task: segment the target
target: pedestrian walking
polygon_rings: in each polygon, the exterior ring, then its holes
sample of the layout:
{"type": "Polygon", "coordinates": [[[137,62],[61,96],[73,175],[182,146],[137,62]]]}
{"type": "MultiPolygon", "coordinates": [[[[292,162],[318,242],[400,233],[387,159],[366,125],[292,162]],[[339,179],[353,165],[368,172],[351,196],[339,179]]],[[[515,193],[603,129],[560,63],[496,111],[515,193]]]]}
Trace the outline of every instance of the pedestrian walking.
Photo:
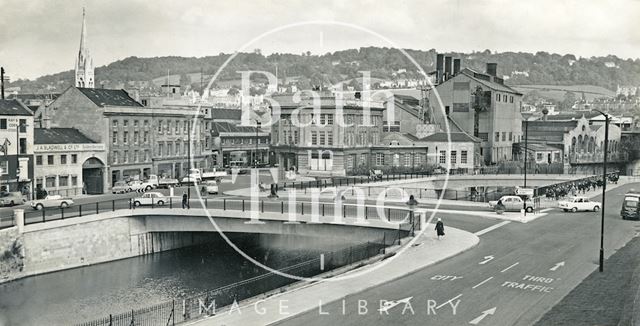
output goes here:
{"type": "Polygon", "coordinates": [[[187,192],[183,192],[182,199],[182,207],[183,209],[188,208],[190,208],[189,203],[189,199],[186,193],[187,192]]]}
{"type": "Polygon", "coordinates": [[[435,228],[437,235],[438,239],[440,239],[440,237],[445,235],[444,229],[444,225],[440,217],[439,219],[438,217],[437,222],[435,228]]]}

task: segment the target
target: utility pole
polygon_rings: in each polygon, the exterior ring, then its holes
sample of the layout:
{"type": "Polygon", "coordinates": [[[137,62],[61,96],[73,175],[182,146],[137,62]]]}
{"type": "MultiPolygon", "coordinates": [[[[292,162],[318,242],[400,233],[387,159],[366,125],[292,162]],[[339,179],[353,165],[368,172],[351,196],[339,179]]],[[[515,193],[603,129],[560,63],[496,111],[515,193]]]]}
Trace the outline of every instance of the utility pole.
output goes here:
{"type": "MultiPolygon", "coordinates": [[[[527,176],[528,146],[528,122],[529,122],[528,118],[526,119],[525,120],[525,147],[524,152],[525,150],[524,157],[524,188],[528,187],[527,186],[527,176]]],[[[527,205],[526,200],[526,198],[523,202],[524,215],[526,216],[527,205]]]]}
{"type": "MultiPolygon", "coordinates": [[[[193,181],[193,185],[196,186],[196,182],[191,173],[191,135],[192,127],[191,120],[187,119],[186,122],[188,125],[188,145],[187,143],[188,149],[188,172],[187,176],[189,181],[193,181]]],[[[187,191],[187,200],[190,201],[190,192],[191,186],[189,183],[187,191]]],[[[190,206],[189,204],[188,207],[190,206]]]]}
{"type": "Polygon", "coordinates": [[[598,112],[605,116],[605,138],[604,142],[603,165],[603,173],[602,177],[603,185],[602,196],[601,219],[600,241],[599,260],[599,272],[604,272],[604,232],[605,210],[606,184],[607,186],[607,165],[608,143],[608,132],[609,128],[610,116],[604,112],[594,109],[593,111],[598,112]]]}
{"type": "Polygon", "coordinates": [[[5,99],[4,83],[5,79],[4,77],[5,71],[3,67],[0,67],[0,85],[1,99],[5,99]]]}

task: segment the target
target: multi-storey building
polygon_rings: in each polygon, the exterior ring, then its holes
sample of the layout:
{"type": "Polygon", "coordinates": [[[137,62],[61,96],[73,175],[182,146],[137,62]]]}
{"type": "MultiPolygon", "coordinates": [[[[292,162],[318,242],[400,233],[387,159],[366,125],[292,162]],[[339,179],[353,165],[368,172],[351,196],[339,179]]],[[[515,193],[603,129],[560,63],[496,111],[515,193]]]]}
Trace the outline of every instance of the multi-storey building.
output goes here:
{"type": "Polygon", "coordinates": [[[242,125],[241,120],[242,111],[238,109],[212,109],[211,134],[213,138],[213,158],[215,167],[248,166],[261,166],[270,162],[269,152],[270,134],[267,128],[262,128],[262,122],[269,122],[261,116],[254,113],[253,117],[247,125],[242,125]]]}
{"type": "Polygon", "coordinates": [[[33,157],[33,133],[34,127],[33,114],[27,107],[17,100],[0,100],[0,156],[0,188],[5,190],[14,191],[23,191],[25,195],[30,193],[30,189],[33,189],[32,181],[34,176],[33,157]]]}
{"type": "MultiPolygon", "coordinates": [[[[436,60],[439,65],[454,62],[453,68],[445,66],[443,77],[439,78],[441,82],[433,89],[429,91],[428,96],[432,114],[438,124],[443,125],[449,118],[449,122],[459,126],[461,130],[481,140],[480,152],[485,164],[492,164],[503,161],[513,160],[513,144],[521,142],[522,134],[520,107],[523,95],[505,84],[502,78],[497,77],[497,63],[487,63],[487,73],[481,73],[468,68],[459,71],[460,63],[445,58],[449,60],[436,60]]],[[[437,67],[437,71],[443,71],[443,67],[437,67]]]]}
{"type": "Polygon", "coordinates": [[[380,143],[382,132],[382,119],[384,107],[383,102],[365,101],[356,98],[350,99],[338,99],[333,96],[324,96],[315,101],[311,97],[304,98],[298,103],[294,102],[292,96],[278,96],[272,98],[280,105],[280,118],[273,124],[271,141],[276,161],[283,170],[295,169],[301,174],[313,176],[322,176],[345,175],[348,169],[356,165],[369,164],[371,158],[371,147],[380,143]],[[314,112],[314,105],[318,106],[320,112],[314,112]],[[338,122],[339,116],[343,119],[344,123],[338,122]],[[368,105],[368,114],[363,108],[368,105]],[[339,109],[341,101],[341,113],[339,109]]]}
{"type": "Polygon", "coordinates": [[[70,87],[43,111],[43,119],[52,126],[76,128],[95,142],[105,144],[107,153],[107,162],[101,162],[107,167],[110,185],[121,179],[143,179],[152,174],[163,174],[174,177],[184,176],[188,169],[188,149],[190,144],[194,166],[205,168],[210,166],[211,141],[206,121],[210,121],[211,115],[209,108],[187,107],[145,107],[133,99],[123,90],[95,89],[70,87]],[[191,141],[189,144],[189,131],[193,131],[191,141]]]}
{"type": "Polygon", "coordinates": [[[107,172],[103,162],[107,162],[105,144],[95,142],[84,135],[79,130],[72,128],[35,128],[34,133],[35,179],[35,189],[46,189],[49,194],[60,194],[65,196],[78,195],[83,193],[94,194],[104,193],[107,189],[107,172]]]}

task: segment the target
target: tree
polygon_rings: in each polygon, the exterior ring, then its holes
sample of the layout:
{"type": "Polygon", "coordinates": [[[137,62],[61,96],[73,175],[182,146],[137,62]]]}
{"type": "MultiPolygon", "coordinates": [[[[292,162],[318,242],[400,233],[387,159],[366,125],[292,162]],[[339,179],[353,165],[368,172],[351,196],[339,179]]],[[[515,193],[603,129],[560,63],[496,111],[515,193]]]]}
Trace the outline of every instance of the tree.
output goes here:
{"type": "Polygon", "coordinates": [[[568,92],[565,92],[563,101],[561,103],[561,109],[564,110],[571,110],[576,101],[576,97],[575,93],[571,91],[566,91],[568,92]]]}

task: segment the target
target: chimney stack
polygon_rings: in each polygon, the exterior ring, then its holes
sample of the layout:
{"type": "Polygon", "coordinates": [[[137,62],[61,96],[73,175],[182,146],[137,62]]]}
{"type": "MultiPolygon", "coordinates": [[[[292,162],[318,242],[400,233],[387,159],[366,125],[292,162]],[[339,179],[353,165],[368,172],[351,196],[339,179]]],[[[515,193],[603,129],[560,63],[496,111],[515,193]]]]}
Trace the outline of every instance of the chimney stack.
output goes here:
{"type": "Polygon", "coordinates": [[[452,57],[450,56],[446,56],[445,59],[445,65],[444,70],[445,80],[447,80],[451,77],[452,71],[452,57]]]}
{"type": "Polygon", "coordinates": [[[461,64],[461,59],[456,58],[456,59],[453,60],[453,74],[454,76],[458,74],[460,72],[461,64]]]}
{"type": "Polygon", "coordinates": [[[437,54],[436,59],[436,83],[438,84],[442,83],[443,79],[444,67],[444,55],[442,54],[437,54]]]}
{"type": "Polygon", "coordinates": [[[488,74],[495,77],[497,76],[497,63],[487,63],[486,66],[486,70],[487,74],[488,74]]]}

